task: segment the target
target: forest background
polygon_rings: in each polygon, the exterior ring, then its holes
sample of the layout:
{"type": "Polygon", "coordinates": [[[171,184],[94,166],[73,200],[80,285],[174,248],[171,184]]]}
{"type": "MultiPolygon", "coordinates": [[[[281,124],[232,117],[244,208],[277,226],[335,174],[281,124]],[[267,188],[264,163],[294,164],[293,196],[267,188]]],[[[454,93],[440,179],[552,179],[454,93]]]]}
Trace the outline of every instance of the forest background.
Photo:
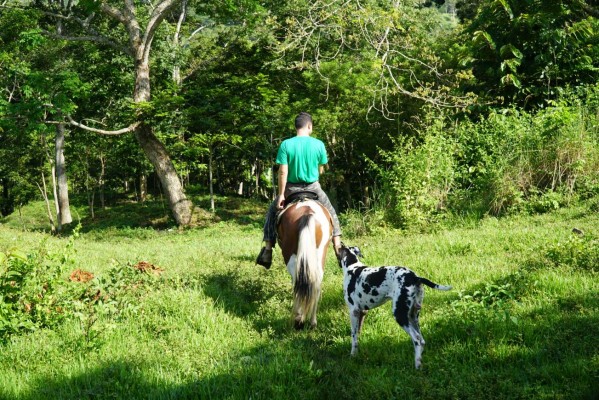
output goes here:
{"type": "Polygon", "coordinates": [[[0,398],[15,399],[181,399],[398,398],[407,399],[599,399],[599,279],[599,2],[597,0],[360,0],[321,1],[191,0],[0,0],[0,398]],[[427,291],[420,324],[427,343],[422,371],[413,370],[413,346],[383,306],[369,312],[358,357],[349,357],[350,331],[342,290],[342,273],[331,256],[327,262],[318,329],[294,332],[290,325],[290,280],[277,251],[270,271],[255,265],[264,213],[275,192],[275,153],[281,141],[294,135],[293,118],[302,110],[314,115],[314,134],[326,143],[330,161],[321,183],[339,211],[346,243],[362,247],[368,265],[405,265],[433,281],[454,286],[452,292],[427,291]]]}
{"type": "Polygon", "coordinates": [[[555,208],[581,196],[589,198],[599,192],[598,107],[598,4],[594,1],[395,1],[296,2],[220,1],[104,2],[86,1],[4,1],[0,9],[0,142],[0,213],[5,217],[39,196],[55,203],[49,216],[53,231],[70,222],[69,195],[79,195],[93,211],[126,198],[142,202],[150,195],[159,196],[169,209],[169,219],[179,225],[193,224],[201,210],[188,199],[191,192],[272,199],[275,189],[274,159],[279,142],[294,134],[292,122],[298,111],[312,112],[315,122],[315,135],[326,143],[331,161],[321,181],[339,211],[357,210],[369,214],[373,224],[422,229],[451,215],[499,215],[513,210],[555,208]]]}

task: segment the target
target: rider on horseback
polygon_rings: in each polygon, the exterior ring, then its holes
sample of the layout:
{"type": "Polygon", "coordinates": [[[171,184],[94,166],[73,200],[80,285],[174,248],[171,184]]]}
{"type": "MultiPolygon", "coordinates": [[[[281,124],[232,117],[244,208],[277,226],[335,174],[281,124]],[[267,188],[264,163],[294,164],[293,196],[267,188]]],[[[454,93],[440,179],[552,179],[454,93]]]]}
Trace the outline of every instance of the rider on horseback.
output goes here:
{"type": "Polygon", "coordinates": [[[264,228],[264,239],[265,245],[261,250],[256,262],[268,269],[272,263],[272,249],[276,240],[276,215],[279,210],[283,209],[286,199],[295,192],[313,192],[317,194],[318,201],[324,205],[332,216],[333,222],[333,243],[336,254],[341,246],[340,236],[341,232],[339,221],[334,209],[318,181],[319,176],[324,172],[324,166],[328,161],[325,147],[323,142],[310,136],[312,132],[312,118],[310,114],[302,112],[295,119],[296,136],[282,142],[278,150],[276,161],[279,166],[278,182],[279,192],[277,199],[271,204],[267,213],[264,228]]]}

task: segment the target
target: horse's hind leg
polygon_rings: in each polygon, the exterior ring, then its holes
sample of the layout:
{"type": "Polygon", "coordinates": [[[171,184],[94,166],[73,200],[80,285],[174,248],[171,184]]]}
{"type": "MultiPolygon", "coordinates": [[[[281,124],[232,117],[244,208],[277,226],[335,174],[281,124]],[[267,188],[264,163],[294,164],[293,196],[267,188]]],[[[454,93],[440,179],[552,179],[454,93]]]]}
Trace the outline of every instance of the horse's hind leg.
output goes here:
{"type": "Polygon", "coordinates": [[[298,293],[294,293],[294,300],[292,312],[292,315],[294,319],[294,326],[297,331],[303,329],[305,322],[305,312],[306,312],[303,308],[302,302],[300,298],[298,293]]]}
{"type": "Polygon", "coordinates": [[[318,305],[321,293],[320,289],[317,294],[316,299],[312,308],[310,324],[312,329],[315,329],[317,326],[317,313],[318,305]]]}
{"type": "Polygon", "coordinates": [[[296,330],[300,330],[303,329],[305,322],[305,317],[302,311],[300,306],[294,305],[293,316],[294,314],[294,326],[296,330]]]}
{"type": "MultiPolygon", "coordinates": [[[[303,329],[305,317],[304,317],[300,302],[298,298],[295,298],[293,305],[292,314],[294,321],[294,327],[298,330],[303,329]]],[[[295,270],[297,266],[297,258],[295,254],[293,254],[287,264],[287,269],[291,277],[292,281],[292,286],[295,287],[295,278],[296,274],[295,270]]]]}

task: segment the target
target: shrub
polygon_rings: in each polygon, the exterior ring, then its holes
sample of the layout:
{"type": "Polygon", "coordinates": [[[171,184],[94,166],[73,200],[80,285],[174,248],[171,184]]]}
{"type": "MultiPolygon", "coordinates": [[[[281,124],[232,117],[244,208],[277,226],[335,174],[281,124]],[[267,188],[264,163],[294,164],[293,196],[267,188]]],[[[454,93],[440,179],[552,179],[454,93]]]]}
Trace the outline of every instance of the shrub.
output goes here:
{"type": "Polygon", "coordinates": [[[557,208],[568,201],[577,190],[592,192],[599,179],[599,143],[597,139],[597,118],[580,104],[572,105],[564,101],[535,114],[514,110],[495,112],[478,122],[464,122],[456,126],[454,133],[457,142],[456,163],[457,167],[456,176],[457,189],[470,190],[470,196],[479,199],[479,203],[491,214],[496,215],[521,208],[524,203],[532,202],[525,208],[533,212],[544,212],[557,208]]]}
{"type": "Polygon", "coordinates": [[[448,195],[453,185],[454,165],[454,142],[444,134],[442,122],[437,122],[422,134],[419,140],[411,138],[396,140],[395,149],[390,152],[382,152],[389,168],[379,170],[384,186],[384,191],[388,197],[389,207],[386,212],[391,222],[405,228],[423,228],[435,220],[446,208],[448,195]]]}
{"type": "Polygon", "coordinates": [[[595,272],[599,271],[599,239],[590,235],[577,236],[572,235],[568,240],[554,244],[547,249],[544,256],[543,261],[546,266],[560,267],[565,266],[573,268],[591,271],[595,272]]]}
{"type": "Polygon", "coordinates": [[[531,214],[542,214],[556,210],[568,204],[569,200],[569,196],[561,192],[555,192],[551,190],[544,193],[535,190],[531,190],[531,195],[528,201],[524,205],[524,209],[531,214]]]}
{"type": "Polygon", "coordinates": [[[351,239],[366,235],[371,235],[382,234],[387,226],[384,213],[375,209],[365,210],[353,210],[351,209],[339,215],[340,221],[343,227],[343,236],[351,239]]]}
{"type": "Polygon", "coordinates": [[[88,342],[93,337],[92,329],[100,316],[108,316],[113,320],[126,312],[135,313],[139,308],[139,298],[148,292],[148,287],[163,270],[147,262],[140,262],[134,265],[117,263],[110,268],[106,277],[95,277],[90,273],[76,269],[71,258],[78,229],[77,228],[66,246],[56,251],[48,251],[43,241],[36,253],[26,255],[15,249],[5,252],[0,252],[0,342],[13,335],[42,328],[54,328],[68,318],[74,318],[80,322],[83,333],[88,342]],[[73,271],[67,280],[68,271],[73,271]]]}
{"type": "Polygon", "coordinates": [[[73,299],[73,294],[65,284],[62,276],[65,268],[68,264],[68,259],[62,254],[46,252],[43,247],[35,254],[26,255],[14,249],[5,253],[0,253],[0,340],[19,332],[32,330],[44,327],[54,327],[64,319],[69,299],[73,299]]]}
{"type": "Polygon", "coordinates": [[[381,152],[386,165],[375,167],[383,184],[389,220],[396,225],[406,228],[414,227],[423,228],[442,218],[448,210],[453,214],[499,215],[522,210],[534,213],[550,212],[568,203],[579,194],[582,199],[599,195],[599,115],[593,105],[599,102],[599,89],[594,89],[581,100],[576,97],[567,97],[534,114],[515,109],[497,110],[475,122],[466,120],[450,125],[447,118],[428,118],[418,136],[396,138],[393,150],[381,152]]]}

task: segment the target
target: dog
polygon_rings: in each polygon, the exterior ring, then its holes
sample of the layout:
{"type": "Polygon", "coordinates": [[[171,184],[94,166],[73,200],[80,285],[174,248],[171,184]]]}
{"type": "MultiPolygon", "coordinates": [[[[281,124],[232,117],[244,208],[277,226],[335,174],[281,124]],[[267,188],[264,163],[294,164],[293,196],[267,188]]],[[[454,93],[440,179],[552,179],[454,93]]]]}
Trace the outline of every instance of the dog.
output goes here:
{"type": "Polygon", "coordinates": [[[408,334],[412,339],[415,350],[415,368],[420,369],[422,362],[422,354],[425,343],[421,333],[418,319],[424,295],[423,284],[438,290],[450,290],[451,286],[438,285],[427,279],[419,277],[412,271],[406,268],[397,266],[388,266],[376,268],[370,268],[361,263],[358,257],[363,257],[358,247],[347,247],[343,243],[338,253],[338,260],[344,274],[344,297],[350,313],[352,342],[351,355],[357,355],[358,345],[358,337],[368,310],[379,306],[389,300],[393,302],[392,311],[396,321],[408,334]]]}

